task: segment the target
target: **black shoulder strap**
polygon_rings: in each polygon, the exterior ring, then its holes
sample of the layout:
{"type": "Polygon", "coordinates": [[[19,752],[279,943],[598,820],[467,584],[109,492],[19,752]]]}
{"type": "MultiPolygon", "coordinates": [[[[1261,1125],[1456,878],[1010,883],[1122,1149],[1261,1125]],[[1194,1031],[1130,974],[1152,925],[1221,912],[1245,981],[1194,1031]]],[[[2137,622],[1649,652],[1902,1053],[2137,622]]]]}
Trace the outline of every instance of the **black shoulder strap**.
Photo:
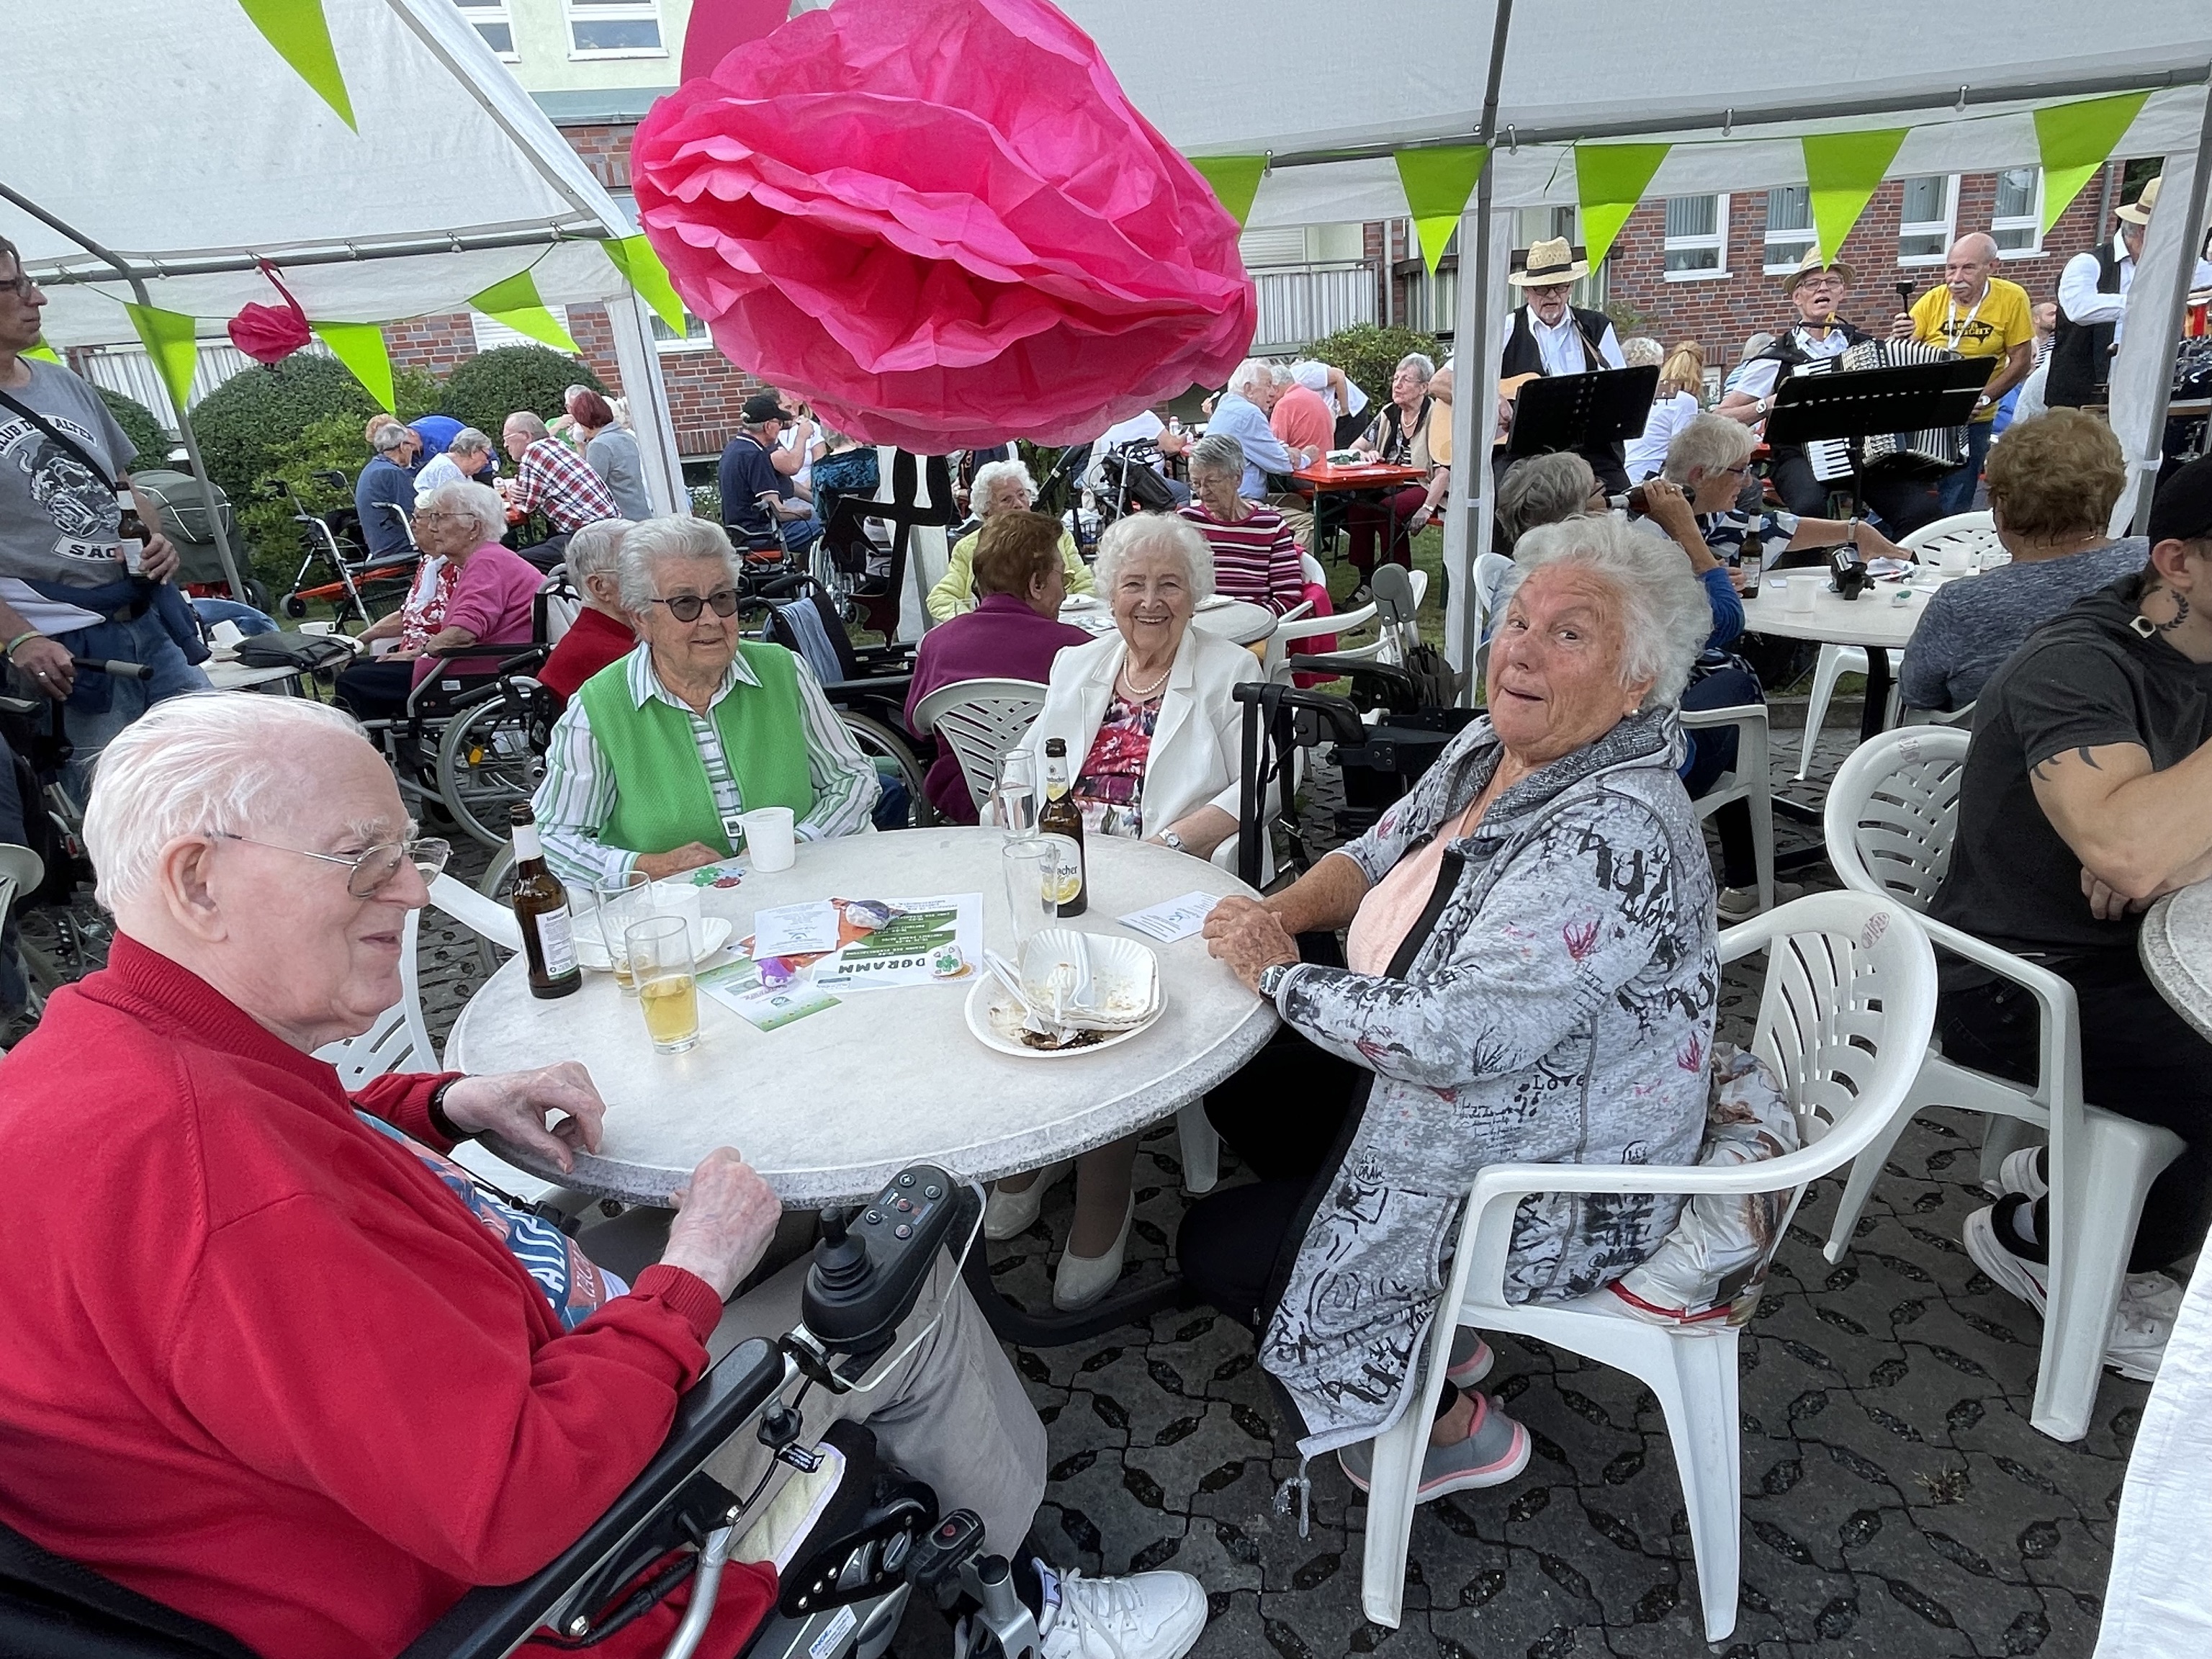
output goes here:
{"type": "Polygon", "coordinates": [[[108,465],[94,457],[81,444],[59,429],[45,417],[3,390],[0,390],[0,404],[22,417],[83,463],[95,476],[106,479],[112,485],[117,482],[111,475],[108,465]]]}

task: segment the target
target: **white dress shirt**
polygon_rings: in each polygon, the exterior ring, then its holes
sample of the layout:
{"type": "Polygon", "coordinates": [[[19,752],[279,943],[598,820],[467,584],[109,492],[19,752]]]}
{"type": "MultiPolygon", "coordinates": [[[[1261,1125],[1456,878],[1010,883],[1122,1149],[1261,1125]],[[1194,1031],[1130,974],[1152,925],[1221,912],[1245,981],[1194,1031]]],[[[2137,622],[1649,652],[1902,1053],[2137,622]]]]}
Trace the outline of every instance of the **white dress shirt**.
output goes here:
{"type": "MultiPolygon", "coordinates": [[[[1539,349],[1546,376],[1574,374],[1601,368],[1620,368],[1626,366],[1616,333],[1609,321],[1599,338],[1600,363],[1587,362],[1587,350],[1571,307],[1557,325],[1546,325],[1531,308],[1528,313],[1528,327],[1539,349]]],[[[1510,337],[1514,326],[1514,313],[1506,313],[1503,338],[1510,337]]]]}
{"type": "MultiPolygon", "coordinates": [[[[1740,372],[1729,377],[1727,392],[1741,394],[1758,402],[1774,394],[1781,365],[1776,359],[1754,358],[1741,367],[1740,372]]],[[[1812,360],[1826,360],[1840,356],[1848,347],[1847,337],[1840,327],[1830,327],[1821,337],[1812,337],[1802,325],[1790,331],[1799,348],[1812,360]]]]}
{"type": "MultiPolygon", "coordinates": [[[[2096,252],[2087,251],[2073,257],[2063,268],[2058,287],[2058,303],[2063,314],[2077,325],[2113,325],[2115,345],[2123,335],[2128,296],[2136,269],[2136,259],[2127,255],[2123,240],[2116,234],[2110,247],[2118,258],[2118,292],[2111,294],[2099,292],[2100,267],[2096,252]]],[[[2192,291],[2212,287],[2212,261],[2198,258],[2189,287],[2192,291]]]]}

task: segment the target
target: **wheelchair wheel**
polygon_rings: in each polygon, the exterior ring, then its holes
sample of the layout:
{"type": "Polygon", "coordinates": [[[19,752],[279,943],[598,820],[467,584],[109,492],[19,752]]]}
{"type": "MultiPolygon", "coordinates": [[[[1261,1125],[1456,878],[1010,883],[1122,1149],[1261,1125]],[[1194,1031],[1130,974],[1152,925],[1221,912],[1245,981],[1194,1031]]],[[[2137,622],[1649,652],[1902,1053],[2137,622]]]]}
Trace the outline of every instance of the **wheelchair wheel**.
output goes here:
{"type": "Polygon", "coordinates": [[[495,848],[508,844],[508,809],[514,802],[531,797],[544,775],[544,757],[556,715],[551,694],[532,679],[519,678],[501,682],[488,696],[455,714],[441,735],[436,762],[437,792],[461,829],[481,843],[495,848]]]}
{"type": "Polygon", "coordinates": [[[906,787],[908,801],[903,822],[889,826],[892,828],[918,827],[935,821],[935,815],[922,791],[927,770],[906,737],[885,722],[853,709],[839,708],[840,718],[864,754],[872,761],[889,762],[906,787]]]}

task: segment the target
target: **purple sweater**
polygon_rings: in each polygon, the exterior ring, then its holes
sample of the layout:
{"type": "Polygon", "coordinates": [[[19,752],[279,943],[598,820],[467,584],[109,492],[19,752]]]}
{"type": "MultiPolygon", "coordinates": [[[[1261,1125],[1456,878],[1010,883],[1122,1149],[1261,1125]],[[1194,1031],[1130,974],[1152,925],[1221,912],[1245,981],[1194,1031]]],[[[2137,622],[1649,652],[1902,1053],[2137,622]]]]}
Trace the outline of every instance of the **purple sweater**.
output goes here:
{"type": "MultiPolygon", "coordinates": [[[[935,690],[959,681],[981,678],[1013,678],[1036,681],[1042,690],[1054,657],[1061,647],[1087,644],[1092,637],[1083,629],[1040,616],[1013,594],[997,593],[983,596],[975,609],[931,629],[919,647],[907,708],[909,723],[918,702],[935,690]]],[[[937,757],[925,781],[926,796],[950,821],[973,825],[979,817],[957,762],[947,744],[939,743],[937,757]]]]}

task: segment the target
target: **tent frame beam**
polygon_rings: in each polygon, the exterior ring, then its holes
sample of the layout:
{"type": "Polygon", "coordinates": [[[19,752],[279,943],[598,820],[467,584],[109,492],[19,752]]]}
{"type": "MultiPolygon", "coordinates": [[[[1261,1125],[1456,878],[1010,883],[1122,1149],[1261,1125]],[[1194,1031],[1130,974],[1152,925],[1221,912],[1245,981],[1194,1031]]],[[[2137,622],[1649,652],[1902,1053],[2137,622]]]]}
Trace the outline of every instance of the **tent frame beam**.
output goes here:
{"type": "MultiPolygon", "coordinates": [[[[2136,72],[2069,80],[2002,84],[1987,88],[1964,87],[1950,96],[1875,97],[1825,106],[1820,118],[1908,114],[1941,108],[1958,111],[1966,105],[2082,100],[2130,91],[2154,91],[2205,83],[2212,76],[2212,60],[2156,74],[2136,72]]],[[[1808,127],[1809,119],[1802,103],[1723,108],[1680,115],[1522,129],[1507,125],[1510,147],[1569,144],[1601,139],[1650,137],[1784,125],[1808,127]]],[[[1455,133],[1417,139],[1269,154],[1269,169],[1389,158],[1406,150],[1460,146],[1471,141],[1466,133],[1455,133]]],[[[1493,58],[1493,76],[1476,143],[1495,143],[1497,83],[1493,58]]]]}
{"type": "MultiPolygon", "coordinates": [[[[2180,256],[2185,274],[2204,244],[2208,197],[2212,193],[2212,84],[2208,82],[2206,105],[2198,135],[2180,256]]],[[[2136,491],[2132,529],[2138,534],[2147,533],[2150,511],[2158,485],[2172,385],[2171,368],[2160,375],[2147,428],[2146,451],[2151,463],[2135,486],[2136,491]]],[[[2185,279],[2174,283],[2160,337],[2171,342],[2181,339],[2191,284],[2185,279]]]]}
{"type": "Polygon", "coordinates": [[[135,264],[125,256],[107,256],[114,264],[113,270],[60,270],[33,273],[42,287],[78,283],[98,284],[124,277],[139,280],[251,272],[267,264],[282,270],[432,255],[552,246],[565,242],[600,242],[613,239],[602,227],[582,230],[554,225],[522,231],[453,234],[381,244],[309,247],[295,252],[269,253],[247,250],[178,259],[159,259],[145,255],[135,264]]]}
{"type": "MultiPolygon", "coordinates": [[[[178,395],[164,374],[161,378],[167,391],[191,474],[199,486],[203,505],[233,597],[240,604],[251,603],[219,511],[183,398],[178,395]]],[[[77,243],[94,257],[108,262],[129,282],[139,306],[155,308],[143,283],[122,260],[34,202],[0,181],[0,197],[47,225],[50,228],[77,243]]]]}

